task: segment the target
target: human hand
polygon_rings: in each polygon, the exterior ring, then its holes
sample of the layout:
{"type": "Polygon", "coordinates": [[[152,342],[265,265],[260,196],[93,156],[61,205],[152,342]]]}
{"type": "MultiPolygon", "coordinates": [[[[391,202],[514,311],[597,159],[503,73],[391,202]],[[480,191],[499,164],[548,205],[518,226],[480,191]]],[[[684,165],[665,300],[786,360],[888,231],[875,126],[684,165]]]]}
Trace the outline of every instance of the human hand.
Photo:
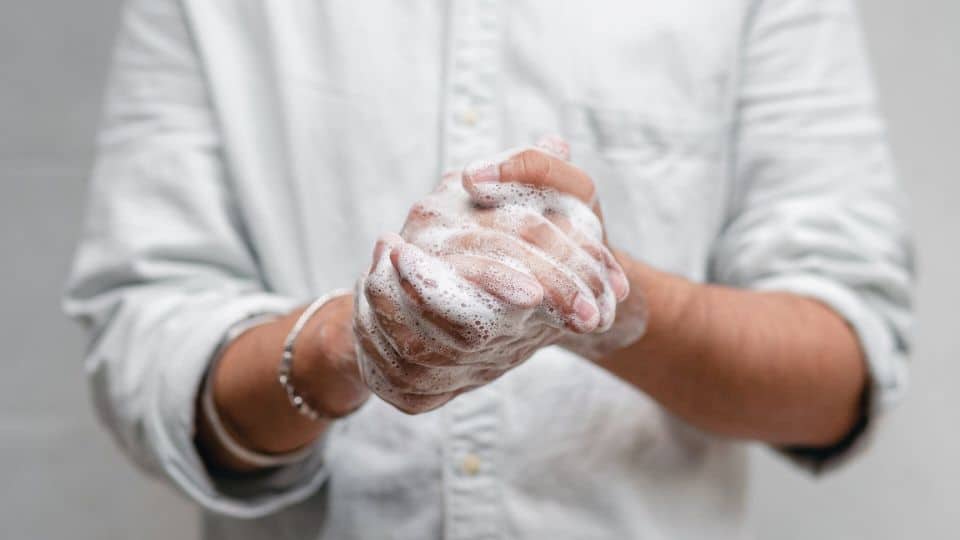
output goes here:
{"type": "MultiPolygon", "coordinates": [[[[536,186],[477,181],[476,175],[447,175],[436,191],[413,206],[401,235],[387,235],[378,242],[370,272],[359,282],[355,323],[362,375],[375,392],[405,412],[422,412],[439,406],[461,393],[491,381],[532,355],[539,348],[557,341],[567,334],[585,334],[606,330],[613,322],[617,302],[630,290],[622,270],[603,243],[603,229],[598,215],[576,197],[536,186]]],[[[543,150],[530,149],[512,154],[532,152],[548,156],[543,150]]],[[[562,172],[579,172],[567,163],[562,172]]],[[[552,168],[565,162],[551,157],[552,168]]],[[[553,176],[567,182],[568,175],[553,176]]],[[[572,182],[573,189],[583,184],[572,182]]]]}
{"type": "MultiPolygon", "coordinates": [[[[547,137],[537,145],[547,152],[528,149],[504,153],[497,158],[468,165],[463,175],[463,183],[475,205],[498,204],[497,191],[504,191],[503,184],[512,185],[520,184],[534,188],[562,193],[574,197],[592,209],[600,222],[602,231],[603,217],[593,180],[582,170],[569,163],[569,146],[559,137],[547,137]]],[[[559,344],[591,360],[596,360],[638,341],[644,334],[648,317],[647,301],[642,288],[630,286],[630,281],[622,270],[621,262],[630,258],[621,252],[616,258],[611,255],[615,250],[607,244],[606,235],[602,234],[602,245],[597,246],[597,237],[583,236],[581,229],[560,225],[564,232],[576,239],[584,250],[605,263],[612,286],[617,290],[616,314],[608,319],[612,323],[603,325],[595,332],[564,335],[559,344]]]]}

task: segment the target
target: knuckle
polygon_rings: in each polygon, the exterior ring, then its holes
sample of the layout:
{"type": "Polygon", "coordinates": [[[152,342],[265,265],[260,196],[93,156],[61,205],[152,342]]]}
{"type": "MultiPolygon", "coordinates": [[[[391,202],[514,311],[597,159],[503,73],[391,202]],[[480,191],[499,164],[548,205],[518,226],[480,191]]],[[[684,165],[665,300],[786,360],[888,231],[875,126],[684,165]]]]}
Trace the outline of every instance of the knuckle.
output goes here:
{"type": "Polygon", "coordinates": [[[372,330],[379,331],[380,336],[385,337],[389,337],[391,341],[402,335],[404,328],[394,315],[395,311],[375,309],[373,312],[373,326],[372,330]]]}
{"type": "Polygon", "coordinates": [[[465,327],[459,323],[455,324],[450,324],[442,325],[437,325],[444,334],[446,338],[460,353],[461,358],[465,355],[474,354],[483,350],[487,340],[478,333],[474,332],[469,328],[465,327]]]}
{"type": "Polygon", "coordinates": [[[439,212],[427,201],[418,201],[411,207],[407,217],[408,221],[428,221],[436,218],[439,216],[439,212]]]}
{"type": "Polygon", "coordinates": [[[602,245],[589,242],[583,242],[580,247],[588,256],[599,264],[606,266],[608,265],[608,260],[605,253],[605,249],[602,245]]]}
{"type": "Polygon", "coordinates": [[[550,166],[550,161],[545,154],[537,150],[528,149],[521,152],[518,159],[519,171],[521,175],[530,181],[542,182],[549,176],[550,166]]]}
{"type": "Polygon", "coordinates": [[[408,359],[414,357],[422,351],[421,345],[412,338],[409,330],[400,323],[390,322],[384,326],[384,335],[399,359],[408,359]]]}
{"type": "Polygon", "coordinates": [[[570,236],[575,237],[577,236],[577,232],[569,218],[562,212],[554,208],[547,207],[543,213],[544,218],[548,220],[562,232],[570,236]]]}
{"type": "Polygon", "coordinates": [[[559,271],[555,271],[550,278],[552,286],[547,289],[545,297],[549,304],[553,305],[563,313],[570,311],[575,298],[579,291],[567,275],[559,271]]]}
{"type": "Polygon", "coordinates": [[[519,236],[529,243],[551,254],[562,258],[567,256],[567,247],[564,241],[562,232],[558,231],[554,225],[544,218],[537,216],[537,217],[526,220],[521,227],[519,236]]]}
{"type": "Polygon", "coordinates": [[[496,369],[490,368],[482,370],[477,374],[477,378],[479,382],[484,384],[489,383],[495,380],[500,377],[504,372],[500,369],[496,369]]]}
{"type": "Polygon", "coordinates": [[[383,286],[375,283],[374,280],[367,279],[364,284],[362,291],[372,311],[377,311],[383,308],[386,303],[388,303],[388,298],[383,286]]]}
{"type": "Polygon", "coordinates": [[[592,268],[588,268],[583,271],[582,278],[586,286],[596,298],[600,298],[604,293],[608,286],[607,282],[599,272],[592,268]]]}
{"type": "Polygon", "coordinates": [[[395,332],[393,336],[397,351],[403,358],[414,358],[424,354],[426,352],[426,347],[422,340],[413,333],[404,328],[399,331],[395,332]]]}
{"type": "Polygon", "coordinates": [[[398,398],[391,400],[390,403],[401,412],[408,415],[416,415],[426,411],[424,408],[407,400],[404,395],[398,398]]]}
{"type": "Polygon", "coordinates": [[[380,350],[378,348],[371,338],[366,328],[363,328],[358,336],[359,345],[360,351],[364,354],[365,359],[373,363],[379,362],[383,360],[380,350]]]}
{"type": "Polygon", "coordinates": [[[586,199],[588,201],[596,201],[596,187],[595,183],[591,177],[584,172],[581,171],[583,175],[585,187],[586,199]]]}
{"type": "MultiPolygon", "coordinates": [[[[403,372],[402,368],[395,368],[392,366],[380,366],[380,373],[392,389],[401,392],[410,392],[416,390],[413,379],[403,372]]],[[[399,366],[402,364],[398,363],[395,365],[399,366]]]]}
{"type": "Polygon", "coordinates": [[[402,394],[392,403],[402,412],[409,415],[416,415],[432,411],[450,399],[442,399],[442,396],[432,395],[406,394],[402,394]]]}
{"type": "Polygon", "coordinates": [[[420,365],[432,367],[445,367],[457,364],[456,356],[449,353],[439,352],[432,350],[424,350],[422,353],[411,356],[411,359],[420,365]]]}
{"type": "Polygon", "coordinates": [[[417,407],[411,406],[407,406],[401,403],[396,407],[403,413],[412,416],[420,414],[424,411],[417,407]]]}

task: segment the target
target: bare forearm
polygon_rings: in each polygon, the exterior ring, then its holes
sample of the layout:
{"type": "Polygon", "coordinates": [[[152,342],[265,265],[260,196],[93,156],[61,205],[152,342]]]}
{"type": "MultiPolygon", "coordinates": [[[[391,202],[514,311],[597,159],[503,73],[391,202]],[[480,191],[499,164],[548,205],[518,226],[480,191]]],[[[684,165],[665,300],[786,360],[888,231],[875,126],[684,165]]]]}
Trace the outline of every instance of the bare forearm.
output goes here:
{"type": "Polygon", "coordinates": [[[823,446],[839,441],[856,422],[866,378],[865,365],[855,334],[836,313],[816,301],[785,293],[764,293],[695,283],[651,269],[639,262],[624,261],[633,288],[646,295],[650,314],[648,333],[639,342],[602,360],[600,364],[650,395],[673,413],[702,428],[728,436],[759,440],[775,444],[823,446]]]}
{"type": "MultiPolygon", "coordinates": [[[[288,452],[312,443],[326,428],[330,421],[312,421],[301,415],[292,407],[285,392],[277,381],[277,370],[285,338],[302,311],[298,309],[284,317],[246,332],[227,347],[213,380],[214,401],[225,427],[237,441],[250,449],[269,454],[288,452]]],[[[352,314],[352,301],[350,297],[341,297],[331,301],[312,317],[296,342],[293,378],[298,388],[315,408],[334,416],[345,414],[358,406],[368,395],[356,369],[351,326],[352,314]]],[[[252,470],[251,466],[236,459],[220,445],[198,406],[197,423],[197,442],[207,462],[218,468],[239,471],[252,470]]]]}

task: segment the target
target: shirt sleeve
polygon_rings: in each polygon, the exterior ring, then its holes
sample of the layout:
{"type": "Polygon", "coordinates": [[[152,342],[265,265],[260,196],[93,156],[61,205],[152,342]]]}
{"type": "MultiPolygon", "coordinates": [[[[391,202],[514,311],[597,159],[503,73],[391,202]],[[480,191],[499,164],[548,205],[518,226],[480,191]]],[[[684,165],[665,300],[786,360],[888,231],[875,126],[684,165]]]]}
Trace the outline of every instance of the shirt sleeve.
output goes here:
{"type": "Polygon", "coordinates": [[[64,300],[65,311],[83,323],[91,341],[84,362],[99,415],[128,455],[145,470],[168,480],[209,510],[241,517],[257,517],[306,498],[316,492],[326,475],[318,455],[292,467],[237,479],[214,478],[204,466],[193,441],[196,397],[211,357],[230,326],[254,313],[287,312],[300,302],[266,290],[231,191],[229,179],[221,159],[221,142],[195,49],[179,3],[173,0],[139,0],[128,3],[115,53],[97,159],[92,176],[84,224],[64,300]]]}
{"type": "Polygon", "coordinates": [[[713,281],[760,290],[791,292],[821,301],[841,315],[858,335],[867,362],[871,384],[865,396],[862,422],[835,448],[783,450],[788,456],[816,472],[838,463],[864,443],[880,416],[898,401],[906,385],[912,316],[913,252],[905,220],[904,196],[896,181],[882,121],[878,113],[857,15],[852,0],[757,0],[746,27],[736,117],[731,212],[716,249],[712,267],[713,281]]]}

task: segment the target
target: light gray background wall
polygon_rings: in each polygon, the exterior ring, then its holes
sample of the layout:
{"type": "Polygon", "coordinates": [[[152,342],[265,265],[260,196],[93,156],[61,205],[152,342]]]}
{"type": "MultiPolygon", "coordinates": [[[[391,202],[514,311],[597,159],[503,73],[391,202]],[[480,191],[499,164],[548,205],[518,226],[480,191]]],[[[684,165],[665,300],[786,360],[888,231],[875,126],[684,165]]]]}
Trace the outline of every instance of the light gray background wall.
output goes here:
{"type": "MultiPolygon", "coordinates": [[[[0,538],[10,540],[61,538],[78,540],[195,538],[198,520],[190,506],[165,488],[141,477],[120,455],[93,419],[79,360],[82,344],[78,331],[59,314],[58,299],[76,233],[100,96],[112,37],[118,18],[120,0],[73,2],[58,0],[3,1],[0,5],[0,345],[4,351],[0,373],[0,538]]],[[[921,313],[911,392],[866,457],[838,473],[819,480],[809,479],[758,448],[753,491],[758,538],[896,539],[900,538],[960,538],[960,397],[956,396],[960,371],[959,283],[955,235],[960,232],[960,184],[954,174],[960,163],[960,105],[960,3],[955,0],[863,0],[862,7],[879,84],[902,177],[913,200],[922,276],[919,299],[921,313]]]]}

